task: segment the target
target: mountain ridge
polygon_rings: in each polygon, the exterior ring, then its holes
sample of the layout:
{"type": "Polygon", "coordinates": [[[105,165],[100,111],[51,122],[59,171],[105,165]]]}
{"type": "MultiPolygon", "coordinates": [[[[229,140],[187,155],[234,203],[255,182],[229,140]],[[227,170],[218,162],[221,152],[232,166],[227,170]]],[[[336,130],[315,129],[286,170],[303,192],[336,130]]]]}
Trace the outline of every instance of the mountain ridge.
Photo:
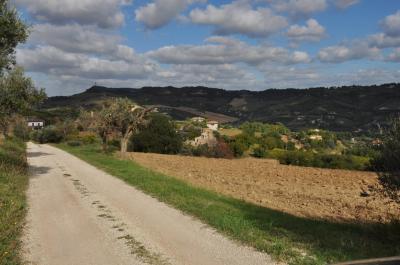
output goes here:
{"type": "Polygon", "coordinates": [[[127,97],[142,105],[155,105],[175,118],[182,119],[194,116],[205,116],[209,118],[217,117],[222,122],[240,123],[246,121],[280,122],[292,129],[321,128],[337,131],[362,131],[375,130],[380,126],[386,124],[389,118],[400,113],[400,83],[390,83],[387,84],[367,86],[319,87],[300,89],[291,88],[285,89],[269,89],[261,91],[239,90],[227,90],[202,86],[180,87],[167,86],[163,87],[121,88],[113,88],[101,86],[94,86],[81,93],[70,96],[58,96],[49,98],[45,103],[44,108],[52,108],[62,106],[92,108],[97,108],[103,100],[116,97],[127,97]]]}

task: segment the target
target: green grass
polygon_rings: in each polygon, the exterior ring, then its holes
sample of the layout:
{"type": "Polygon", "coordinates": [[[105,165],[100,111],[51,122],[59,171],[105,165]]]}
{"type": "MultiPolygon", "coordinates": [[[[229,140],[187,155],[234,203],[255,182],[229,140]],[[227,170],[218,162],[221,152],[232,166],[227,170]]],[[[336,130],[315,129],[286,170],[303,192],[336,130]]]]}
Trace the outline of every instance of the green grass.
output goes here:
{"type": "Polygon", "coordinates": [[[131,161],[121,160],[110,154],[101,153],[98,146],[89,146],[73,147],[65,145],[57,145],[61,148],[99,168],[119,178],[170,205],[203,221],[229,237],[268,253],[278,260],[286,261],[290,264],[325,264],[333,262],[376,257],[391,256],[400,254],[400,224],[384,225],[372,225],[342,224],[301,218],[277,211],[262,207],[192,186],[180,180],[146,169],[131,161]]]}
{"type": "Polygon", "coordinates": [[[25,149],[25,143],[15,140],[6,140],[0,143],[0,265],[9,265],[22,264],[19,255],[20,242],[19,237],[21,233],[26,212],[26,203],[25,192],[28,183],[28,179],[25,149]]]}

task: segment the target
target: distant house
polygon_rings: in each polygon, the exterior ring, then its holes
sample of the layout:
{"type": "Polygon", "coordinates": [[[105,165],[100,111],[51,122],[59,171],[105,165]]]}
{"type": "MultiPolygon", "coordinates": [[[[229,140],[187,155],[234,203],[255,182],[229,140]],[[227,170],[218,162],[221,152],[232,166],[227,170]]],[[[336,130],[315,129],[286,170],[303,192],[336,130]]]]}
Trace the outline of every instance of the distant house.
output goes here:
{"type": "Polygon", "coordinates": [[[45,124],[44,120],[33,118],[31,118],[27,120],[27,123],[28,127],[34,130],[43,128],[45,125],[45,124]]]}
{"type": "Polygon", "coordinates": [[[189,144],[196,147],[201,145],[205,145],[206,144],[211,147],[211,146],[215,146],[217,144],[217,140],[214,134],[214,131],[208,128],[204,128],[200,136],[195,138],[193,141],[189,141],[189,144]]]}
{"type": "Polygon", "coordinates": [[[219,123],[216,121],[208,121],[207,124],[207,128],[208,128],[213,131],[218,131],[218,129],[219,123]]]}
{"type": "Polygon", "coordinates": [[[205,118],[201,117],[193,117],[192,116],[191,121],[195,122],[199,122],[200,123],[205,121],[205,118]]]}
{"type": "Polygon", "coordinates": [[[313,140],[322,141],[323,139],[324,138],[320,135],[311,135],[310,134],[309,139],[313,140]]]}

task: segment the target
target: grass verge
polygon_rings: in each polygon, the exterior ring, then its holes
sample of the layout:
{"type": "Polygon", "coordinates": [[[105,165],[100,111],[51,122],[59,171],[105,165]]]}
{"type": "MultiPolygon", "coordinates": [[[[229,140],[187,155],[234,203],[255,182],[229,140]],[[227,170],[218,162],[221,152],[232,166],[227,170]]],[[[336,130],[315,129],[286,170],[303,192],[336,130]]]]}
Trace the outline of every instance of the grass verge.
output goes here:
{"type": "Polygon", "coordinates": [[[21,233],[26,212],[26,202],[25,193],[28,183],[28,179],[26,157],[26,144],[20,141],[8,139],[0,143],[0,265],[11,265],[22,264],[19,255],[20,244],[19,237],[21,233]]]}
{"type": "Polygon", "coordinates": [[[180,180],[146,169],[131,161],[123,160],[117,158],[111,154],[103,154],[98,146],[87,146],[73,147],[62,144],[57,146],[66,151],[113,175],[168,204],[198,218],[226,235],[234,239],[268,253],[278,260],[293,264],[321,264],[365,258],[371,258],[398,255],[400,251],[400,224],[385,225],[381,224],[345,224],[302,218],[248,203],[203,189],[194,187],[180,180]]]}

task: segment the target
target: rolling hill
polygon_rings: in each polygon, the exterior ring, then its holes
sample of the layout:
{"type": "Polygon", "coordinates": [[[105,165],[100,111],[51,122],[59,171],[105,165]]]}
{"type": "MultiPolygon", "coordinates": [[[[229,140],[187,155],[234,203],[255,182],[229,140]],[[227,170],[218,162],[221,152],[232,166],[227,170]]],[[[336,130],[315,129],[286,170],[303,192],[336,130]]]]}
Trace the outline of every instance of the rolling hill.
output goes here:
{"type": "Polygon", "coordinates": [[[96,108],[106,99],[117,97],[127,97],[142,105],[151,106],[157,106],[161,111],[166,112],[178,120],[194,116],[201,116],[227,123],[239,123],[245,121],[280,122],[292,129],[315,128],[323,128],[336,131],[361,131],[376,130],[387,122],[390,117],[400,113],[400,82],[375,86],[350,86],[330,88],[290,89],[270,89],[262,91],[251,91],[245,90],[233,91],[204,87],[145,87],[137,89],[129,88],[110,88],[98,86],[94,86],[82,93],[64,97],[59,96],[49,98],[45,103],[44,108],[72,107],[96,108]]]}

